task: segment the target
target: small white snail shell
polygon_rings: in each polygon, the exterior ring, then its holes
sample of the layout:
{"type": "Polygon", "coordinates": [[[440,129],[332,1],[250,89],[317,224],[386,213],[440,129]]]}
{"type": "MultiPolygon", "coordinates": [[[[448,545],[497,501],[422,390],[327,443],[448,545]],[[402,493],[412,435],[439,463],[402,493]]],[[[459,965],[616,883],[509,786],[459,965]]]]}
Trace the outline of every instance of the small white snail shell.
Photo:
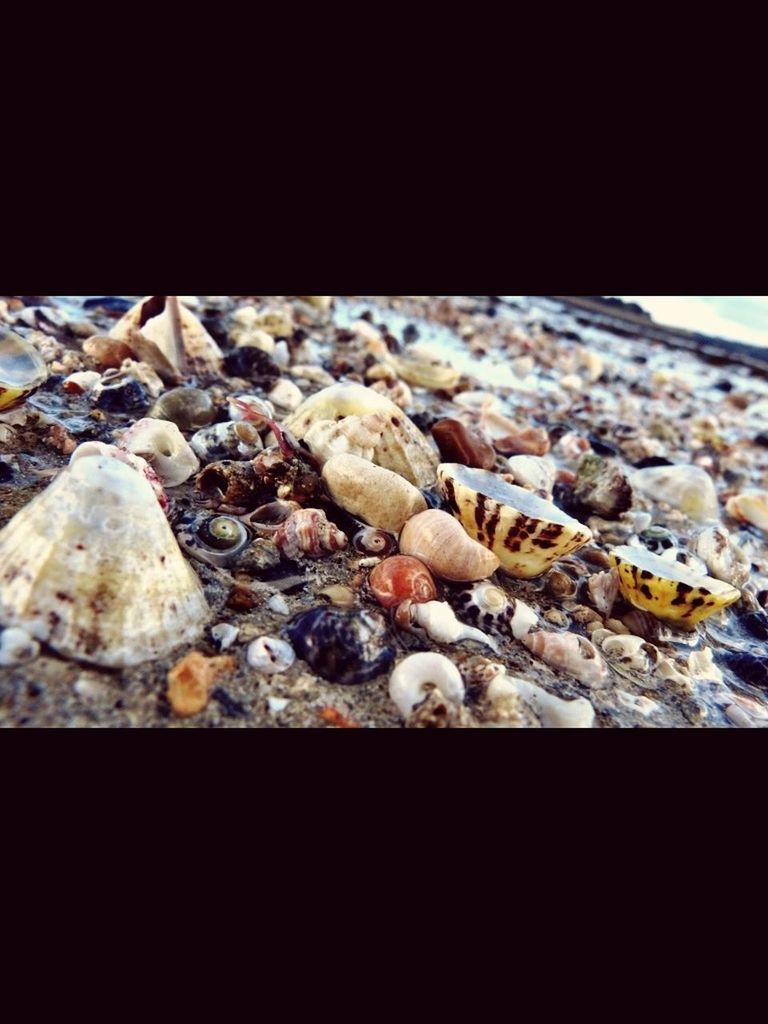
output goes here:
{"type": "Polygon", "coordinates": [[[425,563],[434,574],[446,580],[468,582],[487,578],[501,565],[496,555],[468,536],[460,522],[447,513],[436,509],[429,509],[414,516],[406,523],[400,535],[399,543],[402,554],[418,558],[425,563]]]}
{"type": "Polygon", "coordinates": [[[468,639],[485,644],[498,654],[498,645],[495,641],[480,630],[460,622],[456,617],[450,605],[445,602],[434,601],[418,603],[409,600],[404,602],[397,608],[397,621],[402,622],[405,615],[411,625],[424,629],[432,639],[445,643],[453,643],[468,639]]]}
{"type": "Polygon", "coordinates": [[[423,702],[434,689],[438,689],[445,699],[459,705],[463,702],[465,689],[461,675],[455,665],[443,655],[431,652],[412,654],[399,663],[392,673],[389,685],[389,694],[403,718],[407,718],[419,704],[423,702]]]}

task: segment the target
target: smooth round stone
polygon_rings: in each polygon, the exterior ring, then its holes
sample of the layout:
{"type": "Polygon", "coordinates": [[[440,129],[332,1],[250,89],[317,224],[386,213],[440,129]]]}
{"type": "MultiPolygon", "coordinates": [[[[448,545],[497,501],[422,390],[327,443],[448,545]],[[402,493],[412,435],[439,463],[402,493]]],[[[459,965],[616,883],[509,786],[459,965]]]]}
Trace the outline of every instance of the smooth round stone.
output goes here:
{"type": "Polygon", "coordinates": [[[396,473],[376,465],[361,457],[349,454],[338,454],[329,459],[323,469],[322,475],[333,500],[346,511],[374,527],[396,533],[400,531],[409,518],[427,508],[426,500],[418,489],[396,473]]]}
{"type": "Polygon", "coordinates": [[[148,415],[153,418],[164,419],[173,422],[182,430],[196,430],[211,424],[216,416],[216,409],[208,392],[192,387],[177,387],[166,392],[158,398],[148,415]]]}
{"type": "Polygon", "coordinates": [[[719,506],[714,482],[708,473],[700,467],[692,465],[650,467],[636,471],[629,476],[630,486],[641,494],[658,502],[663,502],[687,515],[693,520],[700,521],[719,517],[719,506]]]}

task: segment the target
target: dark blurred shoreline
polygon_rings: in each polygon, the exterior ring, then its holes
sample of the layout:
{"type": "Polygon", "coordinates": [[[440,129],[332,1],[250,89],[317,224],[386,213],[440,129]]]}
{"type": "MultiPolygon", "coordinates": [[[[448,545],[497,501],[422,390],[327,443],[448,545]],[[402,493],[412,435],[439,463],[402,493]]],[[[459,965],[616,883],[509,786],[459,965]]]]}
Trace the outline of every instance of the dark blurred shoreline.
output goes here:
{"type": "Polygon", "coordinates": [[[658,324],[647,315],[641,315],[634,311],[637,306],[615,301],[601,300],[596,297],[564,296],[541,296],[554,301],[559,302],[570,311],[579,324],[609,331],[628,338],[642,338],[695,352],[698,356],[716,365],[734,362],[738,362],[768,375],[768,348],[734,341],[658,324]]]}

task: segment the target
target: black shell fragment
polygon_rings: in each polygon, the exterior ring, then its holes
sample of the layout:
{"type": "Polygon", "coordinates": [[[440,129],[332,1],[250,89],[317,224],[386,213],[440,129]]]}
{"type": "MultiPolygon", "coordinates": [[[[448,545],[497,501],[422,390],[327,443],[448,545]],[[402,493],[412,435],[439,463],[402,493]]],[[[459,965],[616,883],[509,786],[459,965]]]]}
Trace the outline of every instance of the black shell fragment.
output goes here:
{"type": "Polygon", "coordinates": [[[348,612],[326,607],[318,607],[299,615],[286,626],[286,633],[299,657],[306,661],[313,670],[328,681],[344,685],[353,685],[367,682],[389,670],[394,661],[395,651],[388,643],[388,627],[386,619],[377,613],[359,610],[348,612]]]}

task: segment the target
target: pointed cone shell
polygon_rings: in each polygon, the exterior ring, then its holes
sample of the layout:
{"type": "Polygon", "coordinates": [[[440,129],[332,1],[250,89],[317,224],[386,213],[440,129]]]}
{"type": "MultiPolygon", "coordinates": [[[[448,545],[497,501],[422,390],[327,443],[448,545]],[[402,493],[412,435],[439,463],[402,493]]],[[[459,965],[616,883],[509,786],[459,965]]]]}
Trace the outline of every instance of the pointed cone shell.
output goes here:
{"type": "Polygon", "coordinates": [[[183,557],[149,483],[139,472],[115,459],[96,455],[75,461],[37,497],[16,514],[0,534],[0,622],[21,627],[65,656],[111,667],[131,665],[164,656],[180,644],[198,639],[210,612],[197,576],[183,557]]]}
{"type": "Polygon", "coordinates": [[[610,551],[611,563],[618,572],[621,593],[631,604],[681,628],[690,630],[700,621],[739,600],[741,595],[739,590],[720,580],[695,572],[678,562],[673,562],[640,548],[624,545],[610,551]]]}
{"type": "Polygon", "coordinates": [[[552,503],[539,498],[522,488],[507,484],[492,472],[468,468],[459,464],[441,464],[438,468],[438,489],[469,535],[494,553],[507,573],[517,578],[533,578],[547,571],[556,560],[576,551],[592,539],[592,534],[588,527],[564,513],[552,503]]]}
{"type": "Polygon", "coordinates": [[[420,489],[434,484],[437,454],[415,425],[396,404],[385,396],[356,383],[341,383],[325,388],[302,403],[282,425],[300,441],[316,423],[327,421],[332,423],[347,417],[361,418],[377,414],[381,417],[381,432],[374,440],[371,461],[377,465],[397,473],[420,489]]]}
{"type": "Polygon", "coordinates": [[[447,513],[436,509],[429,509],[414,516],[406,523],[400,535],[399,544],[401,554],[413,557],[423,562],[434,574],[443,579],[459,582],[469,582],[488,578],[499,566],[499,559],[490,551],[471,538],[460,523],[447,513]]]}
{"type": "Polygon", "coordinates": [[[160,297],[151,296],[140,301],[127,312],[109,332],[110,337],[127,343],[168,382],[173,382],[189,368],[197,372],[218,373],[222,357],[221,349],[193,313],[180,303],[176,296],[160,297]],[[164,306],[160,301],[165,298],[164,306]]]}

